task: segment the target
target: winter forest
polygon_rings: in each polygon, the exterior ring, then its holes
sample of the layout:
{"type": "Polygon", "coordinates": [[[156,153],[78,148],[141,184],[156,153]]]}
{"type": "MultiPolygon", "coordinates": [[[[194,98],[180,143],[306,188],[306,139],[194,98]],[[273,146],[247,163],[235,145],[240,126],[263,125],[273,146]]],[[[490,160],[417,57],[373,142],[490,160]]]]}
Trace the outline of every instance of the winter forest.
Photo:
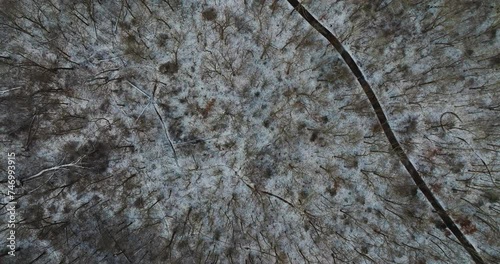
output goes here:
{"type": "Polygon", "coordinates": [[[500,263],[500,75],[500,2],[492,0],[141,0],[0,0],[0,263],[100,263],[177,263],[181,264],[202,263],[327,263],[500,263]]]}

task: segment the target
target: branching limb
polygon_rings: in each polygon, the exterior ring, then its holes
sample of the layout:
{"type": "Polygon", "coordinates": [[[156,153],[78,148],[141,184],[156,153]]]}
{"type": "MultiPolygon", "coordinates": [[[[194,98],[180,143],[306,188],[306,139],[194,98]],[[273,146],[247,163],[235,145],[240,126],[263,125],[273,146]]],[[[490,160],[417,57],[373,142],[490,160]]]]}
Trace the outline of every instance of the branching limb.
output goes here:
{"type": "MultiPolygon", "coordinates": [[[[168,131],[168,127],[163,118],[158,107],[158,105],[155,100],[155,96],[157,89],[157,85],[156,83],[152,94],[153,95],[150,95],[136,85],[131,82],[128,79],[127,81],[131,86],[150,99],[150,101],[147,105],[152,104],[161,124],[165,134],[170,147],[171,147],[176,165],[180,167],[178,160],[177,153],[173,142],[168,131]]],[[[143,114],[147,106],[142,110],[142,111],[139,117],[143,114]]],[[[136,121],[139,119],[138,117],[136,121]]]]}
{"type": "Polygon", "coordinates": [[[82,159],[84,157],[81,157],[76,160],[76,161],[69,163],[52,167],[45,169],[44,169],[36,174],[33,175],[28,177],[27,178],[22,180],[22,182],[27,182],[33,180],[42,176],[46,173],[51,171],[55,171],[66,168],[85,168],[82,166],[78,165],[82,159]]]}

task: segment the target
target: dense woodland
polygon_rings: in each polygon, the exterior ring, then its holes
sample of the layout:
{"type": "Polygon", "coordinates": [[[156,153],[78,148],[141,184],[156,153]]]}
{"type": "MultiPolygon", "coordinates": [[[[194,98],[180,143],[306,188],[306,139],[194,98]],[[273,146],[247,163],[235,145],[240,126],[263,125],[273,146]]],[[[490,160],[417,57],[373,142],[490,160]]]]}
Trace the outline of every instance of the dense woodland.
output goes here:
{"type": "MultiPolygon", "coordinates": [[[[471,258],[427,202],[392,149],[365,94],[338,52],[284,0],[196,1],[192,0],[0,0],[0,202],[0,263],[472,263],[471,258]],[[8,255],[7,153],[16,153],[16,257],[8,255]]],[[[335,1],[300,1],[318,21],[335,34],[353,57],[376,94],[403,149],[446,210],[487,263],[500,263],[500,190],[500,3],[492,0],[413,0],[335,1]]]]}

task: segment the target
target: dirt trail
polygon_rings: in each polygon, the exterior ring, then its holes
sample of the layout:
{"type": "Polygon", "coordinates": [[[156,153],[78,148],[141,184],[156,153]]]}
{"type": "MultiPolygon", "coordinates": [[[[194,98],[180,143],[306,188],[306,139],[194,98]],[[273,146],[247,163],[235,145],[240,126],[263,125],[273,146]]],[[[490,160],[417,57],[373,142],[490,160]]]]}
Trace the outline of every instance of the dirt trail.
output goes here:
{"type": "Polygon", "coordinates": [[[419,189],[421,191],[448,228],[460,242],[476,263],[485,263],[477,251],[467,238],[461,231],[436,198],[402,148],[392,129],[382,108],[375,94],[356,63],[348,52],[344,48],[338,39],[309,13],[297,0],[288,0],[294,9],[299,12],[302,17],[331,43],[339,53],[357,79],[363,89],[371,104],[387,138],[393,149],[419,189]]]}

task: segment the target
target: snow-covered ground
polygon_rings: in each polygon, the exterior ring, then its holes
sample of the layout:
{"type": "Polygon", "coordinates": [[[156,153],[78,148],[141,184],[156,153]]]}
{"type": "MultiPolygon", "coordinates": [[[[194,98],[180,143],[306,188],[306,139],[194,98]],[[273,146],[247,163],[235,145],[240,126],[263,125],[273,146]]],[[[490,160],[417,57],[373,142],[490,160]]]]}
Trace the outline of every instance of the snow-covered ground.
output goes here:
{"type": "MultiPolygon", "coordinates": [[[[0,239],[0,263],[88,263],[470,263],[470,257],[445,227],[410,178],[388,144],[368,100],[337,52],[284,1],[247,0],[229,1],[39,1],[3,1],[0,16],[1,52],[0,130],[2,155],[12,151],[17,154],[18,188],[17,257],[7,256],[6,239],[0,239]]],[[[400,142],[433,191],[485,260],[494,263],[500,261],[499,238],[500,112],[500,58],[499,5],[493,1],[302,1],[314,16],[340,38],[372,85],[400,142]]],[[[3,226],[0,235],[5,238],[10,230],[3,226]]],[[[0,167],[6,171],[6,157],[0,167]]],[[[7,219],[5,209],[0,217],[7,219]]]]}

